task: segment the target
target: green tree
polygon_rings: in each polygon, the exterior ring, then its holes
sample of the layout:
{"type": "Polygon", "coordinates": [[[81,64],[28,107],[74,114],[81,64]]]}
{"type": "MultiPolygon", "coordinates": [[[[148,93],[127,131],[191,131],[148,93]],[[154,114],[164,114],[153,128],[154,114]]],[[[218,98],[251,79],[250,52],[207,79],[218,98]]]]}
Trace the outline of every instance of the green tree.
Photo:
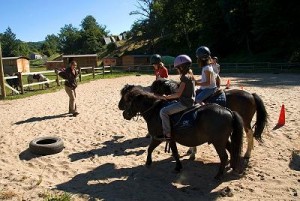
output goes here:
{"type": "Polygon", "coordinates": [[[82,27],[81,32],[81,37],[80,41],[81,45],[81,53],[95,53],[99,52],[103,45],[102,43],[103,37],[103,36],[107,36],[108,32],[109,31],[105,31],[106,27],[104,26],[99,25],[94,17],[90,15],[88,15],[82,20],[81,27],[82,27]]]}
{"type": "Polygon", "coordinates": [[[18,45],[16,40],[16,36],[12,31],[10,27],[8,27],[4,33],[3,33],[1,38],[2,52],[3,57],[20,56],[15,54],[18,52],[14,51],[17,49],[17,45],[18,45]]]}
{"type": "Polygon", "coordinates": [[[47,35],[43,44],[42,45],[41,49],[42,53],[48,56],[48,57],[58,52],[59,52],[59,40],[58,36],[57,36],[53,34],[51,35],[47,35]]]}
{"type": "Polygon", "coordinates": [[[13,51],[13,55],[18,56],[24,56],[28,57],[31,51],[27,43],[23,42],[19,40],[14,41],[16,42],[16,45],[14,50],[13,51]]]}
{"type": "Polygon", "coordinates": [[[79,44],[80,44],[81,37],[80,32],[77,28],[73,27],[72,24],[68,24],[70,25],[66,25],[62,28],[61,29],[59,35],[59,49],[62,53],[67,54],[76,54],[80,53],[80,48],[81,48],[79,44]]]}

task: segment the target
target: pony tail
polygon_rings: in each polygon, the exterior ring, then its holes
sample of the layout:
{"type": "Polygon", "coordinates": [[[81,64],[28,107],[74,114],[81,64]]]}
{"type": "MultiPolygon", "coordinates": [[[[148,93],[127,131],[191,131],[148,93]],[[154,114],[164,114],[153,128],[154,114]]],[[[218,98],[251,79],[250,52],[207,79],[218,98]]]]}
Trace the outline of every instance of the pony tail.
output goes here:
{"type": "Polygon", "coordinates": [[[268,115],[266,109],[262,100],[256,93],[251,94],[253,95],[256,105],[256,122],[254,126],[255,128],[254,132],[254,136],[256,140],[261,141],[261,136],[264,129],[267,123],[268,115]]]}
{"type": "Polygon", "coordinates": [[[237,112],[233,111],[232,110],[233,120],[233,131],[231,137],[231,160],[230,162],[233,169],[236,169],[240,164],[242,156],[241,158],[241,156],[243,145],[243,121],[241,117],[237,112]]]}

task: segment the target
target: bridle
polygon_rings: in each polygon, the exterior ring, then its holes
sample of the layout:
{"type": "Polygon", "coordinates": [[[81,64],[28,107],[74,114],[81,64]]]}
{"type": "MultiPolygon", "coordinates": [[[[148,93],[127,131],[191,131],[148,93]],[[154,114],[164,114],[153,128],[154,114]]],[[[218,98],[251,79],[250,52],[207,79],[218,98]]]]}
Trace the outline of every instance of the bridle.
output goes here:
{"type": "MultiPolygon", "coordinates": [[[[138,112],[131,118],[136,117],[143,116],[150,111],[155,107],[156,107],[157,104],[161,102],[160,98],[159,100],[156,100],[153,105],[146,109],[146,110],[142,112],[138,112]]],[[[131,104],[130,103],[130,107],[126,107],[129,108],[127,110],[131,113],[133,113],[131,108],[131,104]]]]}

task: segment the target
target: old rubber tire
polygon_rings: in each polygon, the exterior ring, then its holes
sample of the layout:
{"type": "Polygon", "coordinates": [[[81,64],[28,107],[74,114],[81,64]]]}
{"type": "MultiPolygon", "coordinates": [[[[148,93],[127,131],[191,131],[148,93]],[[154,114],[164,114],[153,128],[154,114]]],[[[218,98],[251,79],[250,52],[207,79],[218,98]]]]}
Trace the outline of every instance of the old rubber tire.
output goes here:
{"type": "Polygon", "coordinates": [[[40,137],[35,139],[30,142],[29,147],[30,152],[34,153],[32,154],[43,155],[47,155],[54,154],[58,153],[62,151],[64,147],[63,141],[61,138],[50,136],[46,137],[40,137]]]}

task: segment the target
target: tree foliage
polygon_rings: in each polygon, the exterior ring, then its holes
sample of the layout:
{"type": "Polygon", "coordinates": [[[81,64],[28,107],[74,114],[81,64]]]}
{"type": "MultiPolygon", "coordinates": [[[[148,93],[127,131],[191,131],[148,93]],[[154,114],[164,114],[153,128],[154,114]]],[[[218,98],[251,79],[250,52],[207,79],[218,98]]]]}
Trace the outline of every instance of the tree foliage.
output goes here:
{"type": "Polygon", "coordinates": [[[270,55],[267,59],[282,60],[292,60],[290,56],[299,55],[300,49],[300,35],[298,29],[300,18],[300,4],[295,0],[288,1],[270,0],[182,0],[137,0],[137,11],[132,12],[131,14],[141,15],[143,18],[137,22],[133,28],[134,33],[144,34],[138,37],[150,38],[157,42],[153,44],[155,50],[165,54],[169,52],[176,54],[184,53],[194,55],[194,51],[198,46],[203,45],[210,47],[213,53],[224,57],[236,54],[244,53],[244,57],[250,57],[261,54],[270,55]],[[168,44],[170,48],[163,48],[168,44]],[[275,58],[280,55],[282,58],[275,58]]]}

